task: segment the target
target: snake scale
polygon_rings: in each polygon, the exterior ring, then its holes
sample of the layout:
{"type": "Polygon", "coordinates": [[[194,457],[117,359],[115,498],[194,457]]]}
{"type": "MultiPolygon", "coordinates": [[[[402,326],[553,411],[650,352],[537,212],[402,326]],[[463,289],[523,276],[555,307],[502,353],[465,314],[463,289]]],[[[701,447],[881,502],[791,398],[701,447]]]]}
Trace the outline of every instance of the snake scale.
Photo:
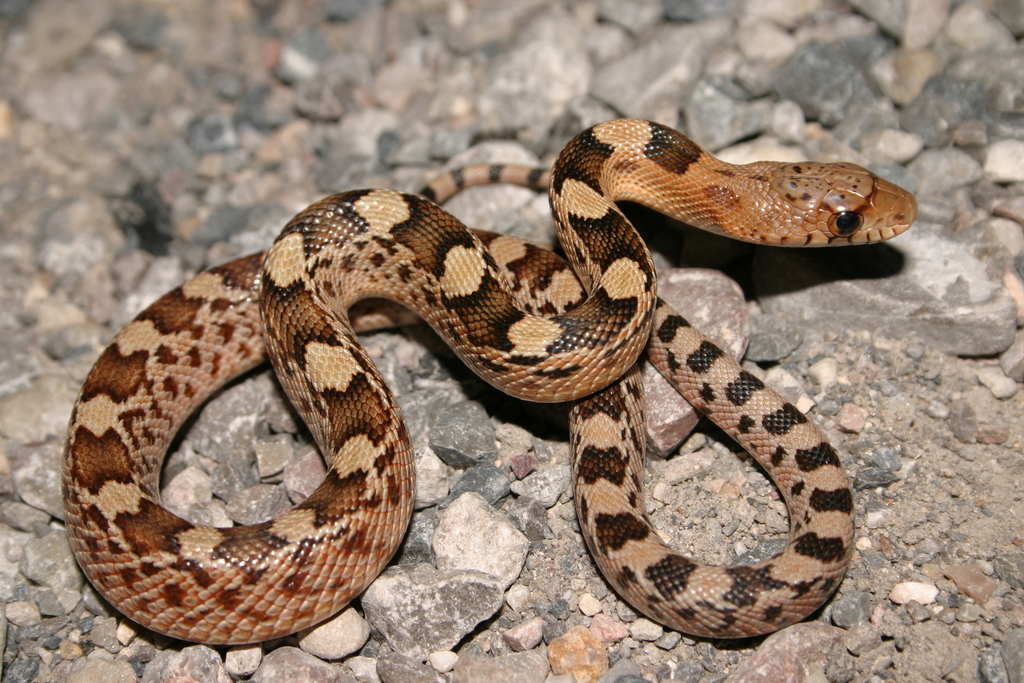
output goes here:
{"type": "MultiPolygon", "coordinates": [[[[62,466],[66,524],[76,557],[91,582],[117,609],[149,629],[182,639],[215,644],[258,642],[296,632],[337,612],[366,588],[393,556],[411,516],[414,487],[412,447],[396,402],[360,346],[346,313],[355,300],[378,296],[400,303],[423,317],[479,376],[512,395],[535,402],[573,401],[570,420],[576,508],[583,536],[604,576],[635,608],[674,629],[707,637],[746,637],[776,630],[813,612],[834,591],[852,555],[853,494],[836,452],[818,427],[658,300],[651,256],[615,202],[633,200],[700,227],[754,242],[795,246],[872,243],[900,234],[916,217],[914,196],[854,165],[821,163],[728,165],[674,130],[650,122],[624,119],[597,125],[574,138],[559,155],[551,173],[550,200],[567,261],[516,239],[471,231],[427,198],[385,190],[352,191],[328,197],[296,215],[268,251],[204,271],[154,303],[118,333],[94,365],[73,412],[62,466]],[[751,566],[715,567],[700,564],[666,547],[648,522],[643,493],[644,422],[642,390],[634,364],[646,345],[650,358],[688,400],[738,440],[767,469],[787,502],[791,524],[789,543],[780,555],[751,566]],[[329,462],[326,479],[308,499],[268,523],[228,528],[201,527],[162,508],[157,481],[165,452],[188,415],[223,384],[267,359],[329,462]]],[[[537,174],[497,167],[453,174],[433,187],[456,188],[479,181],[541,182],[537,174]]]]}

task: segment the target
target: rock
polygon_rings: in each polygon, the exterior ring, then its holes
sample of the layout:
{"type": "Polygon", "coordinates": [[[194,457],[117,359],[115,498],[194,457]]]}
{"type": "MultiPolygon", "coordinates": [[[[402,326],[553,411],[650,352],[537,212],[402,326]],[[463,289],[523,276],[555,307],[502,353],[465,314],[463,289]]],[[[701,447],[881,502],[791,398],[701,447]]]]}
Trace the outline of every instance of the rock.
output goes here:
{"type": "Polygon", "coordinates": [[[61,443],[51,439],[39,444],[22,446],[14,454],[14,470],[12,476],[17,494],[24,501],[33,507],[59,519],[63,519],[63,498],[60,494],[61,443]]]}
{"type": "Polygon", "coordinates": [[[237,523],[243,525],[256,524],[270,520],[282,511],[291,507],[291,503],[285,490],[282,486],[275,486],[262,484],[241,491],[233,496],[228,502],[226,510],[229,517],[237,523]]]}
{"type": "Polygon", "coordinates": [[[490,504],[495,505],[510,493],[510,483],[507,476],[503,471],[488,463],[482,463],[469,468],[451,487],[441,507],[448,507],[456,499],[466,493],[471,492],[479,494],[490,504]]]}
{"type": "Polygon", "coordinates": [[[1010,398],[1015,395],[1018,389],[1018,384],[1014,379],[1006,376],[1001,369],[997,367],[983,367],[978,370],[977,375],[978,381],[989,389],[994,397],[998,399],[1003,400],[1010,398]]]}
{"type": "Polygon", "coordinates": [[[463,401],[441,411],[430,430],[430,447],[438,457],[450,466],[460,469],[467,469],[481,462],[488,462],[494,459],[498,452],[494,429],[489,420],[486,412],[478,402],[463,401]]]}
{"type": "Polygon", "coordinates": [[[928,621],[914,625],[910,630],[909,637],[905,648],[893,656],[894,663],[897,670],[912,671],[923,680],[955,680],[976,681],[978,674],[978,656],[976,651],[965,642],[952,635],[944,624],[933,621],[928,621]]]}
{"type": "Polygon", "coordinates": [[[866,75],[858,62],[842,44],[812,43],[800,47],[775,77],[775,89],[780,97],[797,102],[809,118],[817,120],[826,126],[833,126],[844,118],[844,113],[853,103],[866,104],[874,102],[875,98],[866,75]]]}
{"type": "Polygon", "coordinates": [[[235,678],[247,677],[255,673],[261,664],[263,653],[260,644],[231,647],[225,654],[224,665],[228,674],[235,678]]]}
{"type": "Polygon", "coordinates": [[[1024,680],[1024,629],[1018,628],[1006,634],[1002,646],[1002,656],[1008,678],[1011,683],[1019,683],[1024,680]]]}
{"type": "Polygon", "coordinates": [[[726,680],[747,683],[769,683],[796,682],[805,680],[805,666],[824,659],[832,645],[840,641],[844,634],[841,629],[818,622],[811,622],[793,625],[768,637],[751,657],[736,667],[726,680]]]}
{"type": "Polygon", "coordinates": [[[450,650],[479,623],[494,614],[502,604],[502,584],[493,576],[477,571],[452,570],[440,571],[424,564],[391,567],[375,580],[363,595],[362,604],[366,619],[373,628],[384,636],[393,650],[425,659],[430,652],[450,650]]]}
{"type": "Polygon", "coordinates": [[[437,683],[438,677],[433,669],[417,659],[398,653],[388,653],[380,658],[377,662],[377,673],[380,677],[381,683],[437,683]]]}
{"type": "Polygon", "coordinates": [[[938,150],[926,150],[911,163],[908,170],[918,179],[918,192],[922,195],[944,195],[956,189],[970,184],[982,178],[983,170],[981,165],[965,152],[954,148],[947,148],[938,150]]]}
{"type": "Polygon", "coordinates": [[[629,636],[629,631],[627,626],[621,622],[615,620],[604,614],[597,614],[593,619],[589,628],[599,641],[608,645],[617,643],[629,636]]]}
{"type": "Polygon", "coordinates": [[[985,7],[971,3],[963,3],[954,10],[947,23],[944,32],[952,43],[969,51],[990,50],[994,52],[1013,50],[1016,46],[1016,42],[1010,30],[990,13],[985,7]]]}
{"type": "Polygon", "coordinates": [[[137,680],[135,670],[129,662],[122,660],[92,659],[80,658],[73,663],[65,683],[133,683],[137,680]]]}
{"type": "Polygon", "coordinates": [[[1012,587],[1019,589],[1024,588],[1024,554],[1018,553],[1009,553],[996,556],[993,560],[993,567],[998,577],[1009,584],[1012,587]]]}
{"type": "Polygon", "coordinates": [[[584,626],[574,626],[563,635],[553,639],[548,646],[548,659],[552,672],[556,674],[570,674],[579,683],[593,683],[608,671],[609,667],[607,654],[601,642],[584,626]]]}
{"type": "Polygon", "coordinates": [[[999,183],[1008,183],[1024,181],[1024,141],[1018,140],[1001,140],[989,145],[984,162],[984,176],[989,180],[999,183]]]}
{"type": "Polygon", "coordinates": [[[73,555],[67,535],[62,531],[55,531],[42,538],[30,540],[24,546],[19,567],[22,574],[36,583],[56,589],[80,591],[84,583],[84,578],[73,555]]]}
{"type": "Polygon", "coordinates": [[[525,562],[529,546],[527,538],[510,523],[507,516],[495,510],[479,494],[465,493],[441,514],[440,521],[434,535],[433,546],[439,570],[474,570],[487,573],[499,579],[503,591],[509,587],[519,575],[525,562]]]}
{"type": "Polygon", "coordinates": [[[472,654],[461,655],[453,671],[452,683],[493,683],[497,681],[512,683],[532,683],[536,681],[544,681],[550,669],[547,660],[542,652],[530,651],[491,657],[472,654]]]}
{"type": "Polygon", "coordinates": [[[915,50],[929,46],[948,20],[951,2],[947,0],[906,0],[906,16],[901,42],[904,49],[915,50]]]}
{"type": "Polygon", "coordinates": [[[554,506],[563,492],[567,490],[570,484],[571,474],[569,466],[565,465],[548,465],[543,469],[511,484],[511,491],[518,496],[527,496],[537,501],[546,508],[554,506]]]}
{"type": "MultiPolygon", "coordinates": [[[[161,651],[146,667],[145,673],[142,678],[142,683],[159,683],[165,681],[180,681],[184,683],[197,683],[201,682],[230,683],[231,679],[224,667],[217,652],[211,648],[201,645],[184,647],[181,651],[169,650],[161,651]]],[[[262,678],[258,672],[252,680],[263,683],[272,679],[262,678]]],[[[299,681],[303,678],[289,677],[289,680],[299,681]]],[[[268,660],[278,653],[268,654],[268,660]]]]}
{"type": "Polygon", "coordinates": [[[527,140],[542,140],[568,101],[585,93],[591,74],[591,66],[581,53],[583,37],[581,27],[574,19],[561,11],[555,9],[537,15],[535,20],[521,31],[515,47],[491,63],[477,104],[483,126],[489,130],[521,129],[527,140]]]}
{"type": "Polygon", "coordinates": [[[987,95],[983,86],[977,82],[968,81],[962,82],[952,80],[944,76],[936,76],[928,81],[919,95],[903,109],[900,119],[901,127],[906,131],[920,135],[927,147],[941,147],[950,141],[955,128],[966,121],[983,119],[987,104],[987,95]]]}
{"type": "Polygon", "coordinates": [[[597,99],[607,103],[626,116],[657,119],[671,126],[671,121],[665,116],[675,116],[674,107],[699,79],[701,64],[708,50],[730,31],[731,23],[723,19],[708,19],[698,24],[662,27],[635,50],[601,67],[591,80],[590,92],[597,99]]]}
{"type": "Polygon", "coordinates": [[[850,629],[859,624],[869,622],[873,601],[868,593],[853,590],[846,592],[832,604],[831,619],[835,625],[845,629],[850,629]]]}
{"type": "Polygon", "coordinates": [[[520,622],[501,635],[512,651],[520,652],[530,650],[539,645],[543,637],[543,631],[546,621],[540,616],[520,622]]]}
{"type": "Polygon", "coordinates": [[[833,329],[836,324],[848,329],[870,329],[895,338],[917,335],[945,352],[966,355],[999,353],[1008,348],[1014,339],[1016,308],[1006,291],[990,279],[984,264],[968,254],[937,225],[920,219],[911,230],[898,238],[902,255],[896,258],[884,245],[878,253],[869,248],[843,250],[841,259],[836,251],[815,253],[813,257],[790,250],[757,251],[754,268],[755,285],[765,313],[801,321],[804,326],[833,329]],[[886,277],[884,289],[879,287],[877,279],[838,282],[841,273],[857,273],[859,277],[886,277]],[[870,320],[862,303],[869,299],[872,303],[870,320]]]}
{"type": "Polygon", "coordinates": [[[938,595],[939,589],[932,584],[917,582],[902,582],[893,587],[889,595],[889,599],[896,604],[905,604],[913,600],[923,605],[932,604],[938,595]]]}
{"type": "Polygon", "coordinates": [[[772,113],[772,105],[767,99],[748,102],[736,100],[707,80],[703,80],[697,84],[693,93],[687,100],[685,108],[688,133],[699,145],[713,152],[740,140],[751,137],[763,131],[768,127],[772,113]]]}
{"type": "Polygon", "coordinates": [[[299,632],[299,647],[304,651],[321,659],[337,660],[356,652],[364,645],[370,634],[370,627],[354,608],[350,607],[314,627],[299,632]]]}
{"type": "Polygon", "coordinates": [[[347,683],[340,670],[296,648],[286,646],[274,650],[266,655],[258,669],[250,680],[254,683],[271,683],[277,681],[293,681],[297,683],[347,683]]]}

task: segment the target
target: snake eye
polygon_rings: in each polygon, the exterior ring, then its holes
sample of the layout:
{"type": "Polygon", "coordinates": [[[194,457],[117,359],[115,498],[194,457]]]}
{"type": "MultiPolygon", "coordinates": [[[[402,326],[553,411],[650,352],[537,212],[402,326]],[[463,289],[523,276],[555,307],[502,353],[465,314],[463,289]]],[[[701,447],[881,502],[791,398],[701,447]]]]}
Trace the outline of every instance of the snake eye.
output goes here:
{"type": "Polygon", "coordinates": [[[847,237],[855,233],[863,225],[863,218],[859,213],[852,211],[843,211],[830,217],[829,222],[830,229],[836,236],[847,237]]]}

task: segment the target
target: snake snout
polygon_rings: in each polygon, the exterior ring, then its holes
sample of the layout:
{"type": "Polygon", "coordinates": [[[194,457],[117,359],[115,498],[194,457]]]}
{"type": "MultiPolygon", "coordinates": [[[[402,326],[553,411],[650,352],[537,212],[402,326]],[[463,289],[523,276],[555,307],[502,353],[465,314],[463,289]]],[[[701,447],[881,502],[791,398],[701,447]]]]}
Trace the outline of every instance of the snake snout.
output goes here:
{"type": "Polygon", "coordinates": [[[883,233],[884,239],[898,235],[907,230],[917,217],[917,202],[914,195],[898,185],[881,178],[876,178],[874,191],[871,200],[875,213],[880,219],[879,228],[883,233]]]}

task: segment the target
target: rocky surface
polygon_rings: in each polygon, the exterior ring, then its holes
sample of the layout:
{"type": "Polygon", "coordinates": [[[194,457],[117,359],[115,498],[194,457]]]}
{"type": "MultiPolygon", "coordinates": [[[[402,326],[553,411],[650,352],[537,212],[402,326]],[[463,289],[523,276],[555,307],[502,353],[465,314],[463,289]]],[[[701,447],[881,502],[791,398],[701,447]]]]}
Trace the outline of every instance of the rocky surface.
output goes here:
{"type": "MultiPolygon", "coordinates": [[[[0,0],[0,607],[3,681],[383,681],[602,683],[764,681],[1021,683],[1024,679],[1024,526],[1021,522],[1024,348],[1024,3],[1020,0],[344,0],[0,0]],[[290,215],[327,193],[365,186],[415,191],[446,168],[481,160],[548,165],[568,138],[588,125],[621,115],[647,117],[679,128],[727,160],[853,160],[919,193],[920,219],[909,232],[888,244],[835,251],[753,248],[687,229],[637,207],[627,207],[654,251],[664,294],[736,355],[749,346],[745,365],[814,417],[830,433],[857,488],[857,553],[836,597],[811,620],[766,638],[726,643],[689,638],[646,620],[621,601],[596,572],[574,520],[564,413],[514,402],[478,382],[422,326],[367,335],[364,342],[398,396],[417,446],[417,512],[396,561],[355,605],[320,626],[262,646],[213,649],[148,633],[105,603],[79,572],[64,535],[58,471],[68,415],[84,375],[118,327],[164,292],[204,267],[266,247],[290,215]]],[[[259,521],[308,496],[325,470],[271,375],[266,370],[240,380],[210,402],[164,465],[165,501],[186,518],[221,525],[259,521]]],[[[648,509],[661,535],[706,562],[749,562],[777,551],[787,532],[786,511],[770,481],[724,435],[696,419],[668,389],[652,388],[648,509]]],[[[470,224],[549,243],[553,240],[546,198],[521,188],[489,187],[465,191],[449,207],[470,224]]]]}

